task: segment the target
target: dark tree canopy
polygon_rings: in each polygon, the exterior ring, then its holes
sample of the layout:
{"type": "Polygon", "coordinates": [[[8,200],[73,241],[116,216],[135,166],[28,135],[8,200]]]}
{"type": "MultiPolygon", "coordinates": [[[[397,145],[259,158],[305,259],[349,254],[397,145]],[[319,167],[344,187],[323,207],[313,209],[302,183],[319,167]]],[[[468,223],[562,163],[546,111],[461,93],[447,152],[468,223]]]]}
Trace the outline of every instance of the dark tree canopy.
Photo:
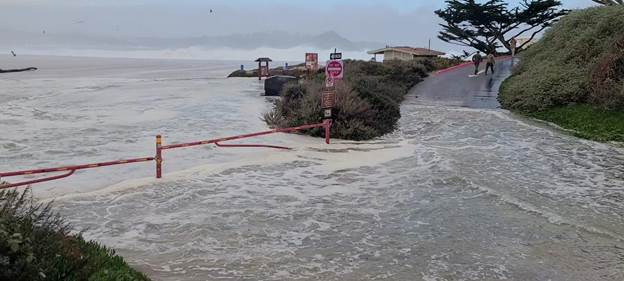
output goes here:
{"type": "Polygon", "coordinates": [[[624,5],[624,0],[591,0],[593,1],[600,4],[607,5],[624,5]]]}
{"type": "MultiPolygon", "coordinates": [[[[487,53],[496,53],[498,48],[503,47],[511,51],[510,40],[526,33],[530,33],[530,39],[534,38],[537,34],[552,24],[560,17],[569,12],[559,8],[562,3],[558,0],[522,0],[519,7],[509,8],[509,4],[501,0],[489,0],[479,4],[474,0],[446,0],[447,7],[434,12],[447,23],[441,25],[443,29],[438,36],[441,40],[455,44],[474,48],[487,53]]],[[[524,44],[515,47],[520,49],[531,40],[527,40],[524,44]]]]}

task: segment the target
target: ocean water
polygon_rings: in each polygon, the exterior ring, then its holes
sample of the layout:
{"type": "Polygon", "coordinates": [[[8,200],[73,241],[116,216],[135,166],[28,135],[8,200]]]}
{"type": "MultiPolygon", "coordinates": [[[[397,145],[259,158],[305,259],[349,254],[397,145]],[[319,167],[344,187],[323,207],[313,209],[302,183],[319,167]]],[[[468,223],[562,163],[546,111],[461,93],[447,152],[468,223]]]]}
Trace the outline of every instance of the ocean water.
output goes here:
{"type": "MultiPolygon", "coordinates": [[[[152,163],[83,171],[68,179],[35,186],[33,192],[43,200],[55,200],[54,206],[79,229],[86,229],[85,236],[117,249],[130,263],[156,280],[615,280],[624,280],[624,150],[616,146],[581,140],[499,110],[480,110],[419,104],[413,95],[404,102],[399,129],[395,133],[373,141],[359,142],[335,140],[328,146],[321,139],[283,134],[244,141],[290,146],[290,151],[204,147],[165,152],[164,179],[155,181],[152,163]]],[[[0,171],[154,155],[154,135],[163,134],[165,143],[196,140],[266,130],[259,116],[270,109],[272,100],[261,96],[262,86],[256,79],[223,79],[239,62],[63,58],[59,57],[27,57],[18,62],[0,56],[0,65],[15,64],[39,66],[41,71],[0,76],[0,171]]]]}

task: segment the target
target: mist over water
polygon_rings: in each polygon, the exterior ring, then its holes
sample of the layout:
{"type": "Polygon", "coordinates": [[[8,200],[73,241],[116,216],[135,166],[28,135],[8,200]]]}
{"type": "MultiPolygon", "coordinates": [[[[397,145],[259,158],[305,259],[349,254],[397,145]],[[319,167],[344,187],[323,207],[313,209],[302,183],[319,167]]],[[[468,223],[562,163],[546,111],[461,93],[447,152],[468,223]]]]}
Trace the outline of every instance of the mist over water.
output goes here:
{"type": "MultiPolygon", "coordinates": [[[[201,147],[165,152],[165,179],[154,180],[152,163],[85,171],[71,178],[34,187],[35,196],[48,199],[57,197],[54,206],[79,229],[87,229],[84,235],[117,249],[129,262],[156,280],[620,280],[624,279],[624,151],[614,146],[581,140],[519,118],[504,111],[424,106],[412,95],[404,103],[398,132],[367,143],[336,140],[326,146],[322,140],[298,135],[277,135],[244,142],[288,145],[293,151],[201,147]]],[[[177,61],[32,57],[42,71],[0,76],[0,130],[9,133],[0,135],[0,171],[90,162],[153,155],[154,135],[163,133],[165,143],[196,140],[266,130],[259,116],[271,107],[271,100],[260,96],[263,87],[254,79],[223,79],[240,62],[177,61]]]]}
{"type": "MultiPolygon", "coordinates": [[[[247,67],[254,67],[253,61],[260,56],[264,57],[268,57],[276,60],[271,67],[283,66],[283,62],[286,61],[292,65],[296,63],[303,63],[305,59],[304,55],[309,52],[318,53],[321,64],[324,64],[329,58],[329,54],[333,52],[335,48],[322,48],[311,46],[298,46],[287,48],[260,47],[251,50],[247,49],[236,49],[224,47],[209,48],[196,46],[177,48],[144,49],[140,48],[118,50],[114,49],[93,49],[85,48],[81,49],[71,48],[43,48],[45,49],[31,48],[21,49],[17,51],[19,55],[23,54],[41,56],[59,56],[114,58],[152,59],[179,60],[203,60],[237,62],[245,63],[247,67]]],[[[344,58],[366,60],[370,60],[373,56],[367,54],[366,50],[354,51],[337,49],[343,53],[344,58]]]]}

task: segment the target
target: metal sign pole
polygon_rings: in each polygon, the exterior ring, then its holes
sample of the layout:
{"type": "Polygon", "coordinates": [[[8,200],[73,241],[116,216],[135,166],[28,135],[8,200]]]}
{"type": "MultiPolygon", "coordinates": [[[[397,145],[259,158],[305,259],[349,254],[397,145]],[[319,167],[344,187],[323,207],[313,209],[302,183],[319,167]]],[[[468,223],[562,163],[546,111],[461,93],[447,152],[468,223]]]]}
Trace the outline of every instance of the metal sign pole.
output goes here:
{"type": "Polygon", "coordinates": [[[324,119],[326,143],[329,144],[331,126],[333,122],[333,108],[335,107],[336,97],[336,80],[342,79],[344,70],[341,53],[337,53],[335,48],[334,52],[330,54],[330,59],[326,66],[326,72],[325,88],[322,97],[322,106],[324,119]]]}

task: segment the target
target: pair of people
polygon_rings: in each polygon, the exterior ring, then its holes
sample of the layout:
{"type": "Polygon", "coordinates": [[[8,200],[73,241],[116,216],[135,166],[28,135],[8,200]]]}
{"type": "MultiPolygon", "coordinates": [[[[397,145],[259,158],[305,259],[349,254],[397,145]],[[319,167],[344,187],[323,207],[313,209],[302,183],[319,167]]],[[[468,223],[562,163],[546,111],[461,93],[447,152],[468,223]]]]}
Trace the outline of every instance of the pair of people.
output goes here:
{"type": "MultiPolygon", "coordinates": [[[[487,75],[489,70],[491,69],[491,73],[494,74],[495,57],[493,53],[489,53],[485,58],[486,62],[486,66],[485,75],[487,75]]],[[[474,75],[478,75],[479,67],[479,66],[484,59],[479,51],[477,51],[477,52],[472,58],[473,64],[474,62],[475,68],[474,75]]]]}

